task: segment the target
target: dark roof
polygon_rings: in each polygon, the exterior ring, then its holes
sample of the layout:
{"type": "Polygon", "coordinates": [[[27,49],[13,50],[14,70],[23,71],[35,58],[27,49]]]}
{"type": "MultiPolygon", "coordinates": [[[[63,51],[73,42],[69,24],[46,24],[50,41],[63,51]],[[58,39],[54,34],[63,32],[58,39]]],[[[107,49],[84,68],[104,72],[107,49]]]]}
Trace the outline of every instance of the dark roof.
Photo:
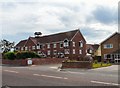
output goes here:
{"type": "Polygon", "coordinates": [[[66,38],[69,40],[71,40],[74,36],[79,30],[74,30],[72,31],[64,32],[50,35],[44,36],[42,36],[38,38],[36,38],[38,42],[42,43],[46,43],[55,42],[62,41],[66,38]]]}
{"type": "Polygon", "coordinates": [[[92,44],[86,44],[86,49],[89,50],[87,49],[92,49],[93,50],[92,44]]]}
{"type": "Polygon", "coordinates": [[[99,48],[99,44],[95,44],[91,46],[95,49],[93,50],[97,50],[99,48]]]}
{"type": "MultiPolygon", "coordinates": [[[[29,37],[29,39],[31,39],[36,45],[38,42],[43,43],[48,43],[55,42],[62,41],[67,38],[69,40],[70,40],[74,37],[77,32],[80,32],[78,29],[76,30],[65,32],[55,34],[43,36],[37,37],[29,37]]],[[[24,46],[26,44],[27,40],[23,40],[19,42],[16,46],[24,46]]]]}
{"type": "Polygon", "coordinates": [[[119,32],[115,32],[115,33],[108,37],[108,38],[101,42],[101,44],[108,40],[109,39],[116,35],[119,35],[120,37],[120,33],[119,32]]]}
{"type": "Polygon", "coordinates": [[[28,41],[26,40],[22,40],[15,46],[24,46],[24,44],[28,41]]]}

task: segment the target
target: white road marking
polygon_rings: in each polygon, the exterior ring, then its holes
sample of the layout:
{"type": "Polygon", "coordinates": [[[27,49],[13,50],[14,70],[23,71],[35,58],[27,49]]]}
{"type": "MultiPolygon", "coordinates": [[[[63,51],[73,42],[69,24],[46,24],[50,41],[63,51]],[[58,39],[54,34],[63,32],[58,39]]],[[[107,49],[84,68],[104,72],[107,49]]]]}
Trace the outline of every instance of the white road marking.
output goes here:
{"type": "Polygon", "coordinates": [[[60,71],[63,73],[68,73],[79,74],[86,74],[84,73],[78,72],[66,71],[65,72],[63,71],[64,72],[60,71]]]}
{"type": "Polygon", "coordinates": [[[58,67],[49,67],[53,69],[58,69],[58,67]]]}
{"type": "Polygon", "coordinates": [[[5,70],[3,71],[15,73],[19,73],[20,72],[8,70],[5,70]]]}
{"type": "Polygon", "coordinates": [[[114,83],[103,82],[97,81],[91,81],[92,83],[96,83],[109,85],[113,85],[117,86],[120,85],[120,84],[114,83]]]}
{"type": "Polygon", "coordinates": [[[44,75],[34,74],[32,75],[38,76],[47,77],[60,79],[69,79],[65,77],[60,77],[54,76],[44,75]]]}

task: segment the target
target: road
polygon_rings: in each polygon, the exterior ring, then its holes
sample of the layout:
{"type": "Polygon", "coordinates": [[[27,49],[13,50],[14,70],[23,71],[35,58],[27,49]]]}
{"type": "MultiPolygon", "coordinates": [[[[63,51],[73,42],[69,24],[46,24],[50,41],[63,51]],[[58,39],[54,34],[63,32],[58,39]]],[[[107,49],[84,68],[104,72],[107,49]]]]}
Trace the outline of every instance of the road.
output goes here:
{"type": "Polygon", "coordinates": [[[21,66],[2,66],[2,70],[1,69],[0,71],[2,71],[2,83],[3,87],[4,85],[15,86],[117,86],[119,85],[118,80],[118,66],[116,65],[112,66],[108,68],[104,68],[88,70],[80,69],[70,69],[62,70],[60,71],[57,67],[61,65],[59,64],[55,65],[48,65],[30,66],[23,67],[21,66]]]}

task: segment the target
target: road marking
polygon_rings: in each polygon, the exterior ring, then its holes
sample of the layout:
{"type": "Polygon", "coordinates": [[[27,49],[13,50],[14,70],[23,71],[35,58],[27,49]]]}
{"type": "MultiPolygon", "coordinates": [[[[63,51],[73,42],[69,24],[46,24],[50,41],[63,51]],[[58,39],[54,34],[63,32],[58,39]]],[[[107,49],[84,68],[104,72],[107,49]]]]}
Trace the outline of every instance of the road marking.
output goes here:
{"type": "Polygon", "coordinates": [[[114,83],[110,83],[97,81],[91,81],[92,83],[96,83],[109,85],[113,85],[117,86],[120,85],[120,84],[114,83]]]}
{"type": "Polygon", "coordinates": [[[69,79],[65,77],[60,77],[54,76],[44,75],[34,74],[32,75],[39,76],[52,78],[63,79],[69,79]]]}
{"type": "Polygon", "coordinates": [[[78,72],[66,71],[65,72],[63,71],[64,72],[60,71],[63,73],[68,73],[79,74],[86,74],[84,73],[78,72]]]}
{"type": "Polygon", "coordinates": [[[8,70],[5,70],[3,71],[15,73],[19,73],[20,72],[8,70]]]}
{"type": "Polygon", "coordinates": [[[58,69],[58,67],[49,67],[53,69],[58,69]]]}

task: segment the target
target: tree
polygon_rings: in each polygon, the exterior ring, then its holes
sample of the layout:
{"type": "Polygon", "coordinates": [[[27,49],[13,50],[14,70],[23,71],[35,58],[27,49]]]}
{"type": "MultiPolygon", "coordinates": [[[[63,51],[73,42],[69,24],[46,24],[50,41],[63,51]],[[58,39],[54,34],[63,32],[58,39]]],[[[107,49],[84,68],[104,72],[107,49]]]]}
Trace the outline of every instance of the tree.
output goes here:
{"type": "Polygon", "coordinates": [[[7,40],[4,39],[0,41],[0,49],[1,49],[3,53],[5,53],[9,51],[13,48],[14,48],[15,43],[13,42],[11,42],[7,40]]]}

